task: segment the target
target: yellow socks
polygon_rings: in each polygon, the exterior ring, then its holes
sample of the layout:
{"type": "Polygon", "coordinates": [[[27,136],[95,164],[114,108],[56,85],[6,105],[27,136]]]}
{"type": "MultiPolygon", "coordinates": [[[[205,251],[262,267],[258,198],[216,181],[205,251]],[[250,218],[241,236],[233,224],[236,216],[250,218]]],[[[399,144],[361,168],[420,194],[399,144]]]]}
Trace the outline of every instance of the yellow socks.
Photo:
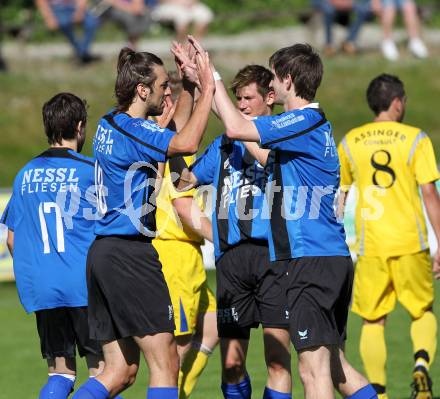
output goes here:
{"type": "Polygon", "coordinates": [[[410,331],[413,344],[414,357],[416,362],[415,366],[422,366],[429,370],[429,367],[435,356],[437,341],[437,321],[433,311],[426,311],[422,317],[412,322],[410,331]]]}
{"type": "Polygon", "coordinates": [[[387,398],[385,391],[386,379],[385,368],[387,356],[384,333],[384,326],[376,323],[372,323],[370,324],[364,324],[362,328],[360,340],[360,353],[368,379],[379,395],[379,398],[383,399],[387,398]]]}
{"type": "Polygon", "coordinates": [[[184,361],[179,372],[179,379],[178,383],[179,389],[179,399],[187,399],[193,390],[196,384],[198,378],[207,364],[209,356],[212,352],[210,349],[201,344],[193,343],[185,356],[184,361]]]}

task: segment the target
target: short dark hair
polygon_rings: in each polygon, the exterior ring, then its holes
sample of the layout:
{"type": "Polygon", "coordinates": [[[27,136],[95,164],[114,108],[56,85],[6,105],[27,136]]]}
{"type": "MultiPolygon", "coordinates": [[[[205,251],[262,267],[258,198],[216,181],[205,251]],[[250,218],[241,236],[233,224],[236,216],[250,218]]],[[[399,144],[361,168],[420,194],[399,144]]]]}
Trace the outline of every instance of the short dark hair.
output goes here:
{"type": "Polygon", "coordinates": [[[372,80],[369,85],[367,91],[367,101],[371,110],[377,115],[384,111],[388,110],[393,100],[397,98],[403,99],[405,96],[404,83],[396,76],[388,74],[381,74],[372,80]]]}
{"type": "Polygon", "coordinates": [[[315,98],[316,92],[321,82],[323,74],[323,64],[317,52],[308,44],[296,44],[291,46],[283,48],[277,51],[270,57],[269,62],[270,66],[274,69],[275,73],[278,78],[283,79],[290,75],[295,87],[295,91],[297,96],[311,102],[315,98]]]}
{"type": "Polygon", "coordinates": [[[238,71],[232,82],[230,88],[236,96],[238,90],[253,83],[256,83],[258,93],[264,98],[265,98],[272,89],[270,84],[273,79],[273,73],[266,68],[260,65],[248,65],[238,71]]]}
{"type": "Polygon", "coordinates": [[[126,47],[121,50],[118,58],[117,73],[117,77],[115,85],[115,94],[117,101],[117,110],[121,112],[126,111],[132,103],[136,93],[136,87],[139,83],[143,83],[152,90],[153,89],[153,85],[157,77],[153,70],[155,65],[163,65],[162,60],[154,54],[146,52],[136,52],[129,48],[126,47]]]}
{"type": "Polygon", "coordinates": [[[49,145],[57,144],[61,144],[63,139],[70,140],[75,139],[77,132],[77,126],[80,121],[85,128],[87,120],[87,105],[86,101],[81,99],[75,95],[70,93],[63,92],[54,96],[43,105],[42,112],[44,127],[47,137],[49,145]]]}

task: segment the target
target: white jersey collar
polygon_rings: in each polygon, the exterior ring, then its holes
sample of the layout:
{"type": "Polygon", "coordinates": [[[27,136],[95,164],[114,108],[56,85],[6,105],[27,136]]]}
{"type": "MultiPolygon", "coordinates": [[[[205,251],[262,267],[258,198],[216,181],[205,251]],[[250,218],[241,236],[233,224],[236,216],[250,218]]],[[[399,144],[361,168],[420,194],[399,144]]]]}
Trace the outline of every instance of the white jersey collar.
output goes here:
{"type": "Polygon", "coordinates": [[[306,109],[306,108],[319,109],[319,103],[317,102],[313,102],[315,103],[311,103],[304,106],[300,108],[297,109],[301,110],[306,109]]]}

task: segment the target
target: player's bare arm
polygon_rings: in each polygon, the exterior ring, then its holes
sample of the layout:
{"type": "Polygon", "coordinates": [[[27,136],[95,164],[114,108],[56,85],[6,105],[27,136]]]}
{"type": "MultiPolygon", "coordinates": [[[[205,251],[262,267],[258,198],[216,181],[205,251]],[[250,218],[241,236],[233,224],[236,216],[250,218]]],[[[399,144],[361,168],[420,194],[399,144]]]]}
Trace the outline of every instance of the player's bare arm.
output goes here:
{"type": "Polygon", "coordinates": [[[345,211],[345,207],[348,195],[348,191],[347,191],[340,189],[338,195],[337,214],[338,221],[339,220],[343,220],[344,215],[345,211]]]}
{"type": "Polygon", "coordinates": [[[252,156],[263,166],[265,166],[267,162],[268,156],[270,152],[270,150],[260,148],[258,144],[256,142],[252,142],[244,141],[243,143],[252,156]]]}
{"type": "Polygon", "coordinates": [[[203,238],[212,242],[213,241],[212,232],[212,227],[211,223],[209,219],[200,208],[194,200],[193,196],[184,197],[175,199],[172,202],[182,223],[189,228],[198,235],[203,238]]]}
{"type": "Polygon", "coordinates": [[[11,255],[12,256],[13,256],[14,238],[14,232],[12,230],[8,230],[7,241],[7,246],[9,251],[11,255]]]}
{"type": "Polygon", "coordinates": [[[431,182],[420,186],[421,188],[422,196],[429,220],[432,226],[437,239],[437,250],[434,256],[433,263],[433,271],[435,279],[440,279],[440,197],[436,187],[435,182],[431,182]]]}
{"type": "Polygon", "coordinates": [[[195,55],[189,54],[181,44],[174,42],[170,50],[175,57],[175,62],[178,73],[182,80],[182,86],[183,88],[176,105],[176,109],[173,118],[175,129],[178,131],[182,129],[188,121],[193,110],[195,93],[196,86],[200,84],[197,72],[197,66],[195,62],[195,55]],[[189,63],[191,63],[191,67],[188,67],[189,63]]]}
{"type": "Polygon", "coordinates": [[[193,112],[189,120],[182,129],[177,131],[176,135],[171,139],[167,154],[170,158],[177,155],[191,155],[197,152],[201,140],[206,127],[215,89],[215,86],[210,67],[209,56],[207,52],[196,54],[197,71],[200,84],[200,89],[201,93],[193,112]]]}
{"type": "MultiPolygon", "coordinates": [[[[260,138],[257,129],[252,121],[246,120],[237,109],[229,97],[226,89],[222,80],[215,80],[215,94],[214,99],[217,111],[226,128],[225,134],[232,139],[259,142],[260,138]]],[[[189,36],[190,43],[193,45],[197,52],[204,51],[202,46],[191,36],[189,36]]]]}

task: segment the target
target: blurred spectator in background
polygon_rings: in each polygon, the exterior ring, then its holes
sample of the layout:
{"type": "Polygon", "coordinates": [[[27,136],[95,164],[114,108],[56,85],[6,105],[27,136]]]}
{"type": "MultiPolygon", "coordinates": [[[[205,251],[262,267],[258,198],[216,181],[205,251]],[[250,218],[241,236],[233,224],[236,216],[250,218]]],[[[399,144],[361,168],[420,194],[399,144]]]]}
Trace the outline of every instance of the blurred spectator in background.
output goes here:
{"type": "Polygon", "coordinates": [[[186,36],[189,32],[189,28],[192,23],[193,27],[193,31],[192,34],[198,39],[202,39],[206,32],[208,27],[214,16],[212,10],[198,0],[160,0],[158,5],[152,10],[152,19],[158,22],[172,22],[176,35],[177,41],[181,42],[185,40],[186,36]]]}
{"type": "Polygon", "coordinates": [[[346,39],[342,44],[342,50],[349,54],[353,54],[357,52],[356,40],[360,30],[365,21],[371,16],[370,0],[312,0],[312,4],[315,10],[322,14],[325,32],[325,46],[324,51],[327,56],[335,55],[336,49],[334,44],[333,33],[333,25],[337,22],[347,26],[348,32],[346,39]]]}
{"type": "Polygon", "coordinates": [[[138,42],[141,37],[149,28],[151,24],[150,10],[145,0],[99,0],[90,10],[95,17],[99,18],[103,21],[113,21],[127,34],[127,46],[133,50],[137,49],[138,42]]]}
{"type": "Polygon", "coordinates": [[[53,30],[59,29],[66,37],[73,47],[78,61],[82,64],[87,64],[100,58],[90,54],[89,50],[99,25],[99,19],[90,12],[87,7],[87,0],[35,0],[37,7],[41,13],[48,29],[53,30]],[[83,28],[83,34],[80,38],[75,32],[75,24],[81,24],[83,28]]]}
{"type": "Polygon", "coordinates": [[[397,9],[401,10],[406,28],[409,37],[408,48],[413,55],[419,58],[426,58],[428,55],[428,50],[424,43],[420,37],[420,21],[417,12],[416,3],[412,0],[371,0],[373,9],[381,18],[381,23],[383,31],[383,40],[381,46],[382,52],[385,58],[392,61],[396,61],[399,57],[399,51],[393,38],[393,30],[397,9]]]}
{"type": "Polygon", "coordinates": [[[1,13],[0,15],[0,72],[3,72],[7,70],[7,65],[4,59],[2,54],[3,38],[3,33],[4,31],[1,17],[1,13]]]}

